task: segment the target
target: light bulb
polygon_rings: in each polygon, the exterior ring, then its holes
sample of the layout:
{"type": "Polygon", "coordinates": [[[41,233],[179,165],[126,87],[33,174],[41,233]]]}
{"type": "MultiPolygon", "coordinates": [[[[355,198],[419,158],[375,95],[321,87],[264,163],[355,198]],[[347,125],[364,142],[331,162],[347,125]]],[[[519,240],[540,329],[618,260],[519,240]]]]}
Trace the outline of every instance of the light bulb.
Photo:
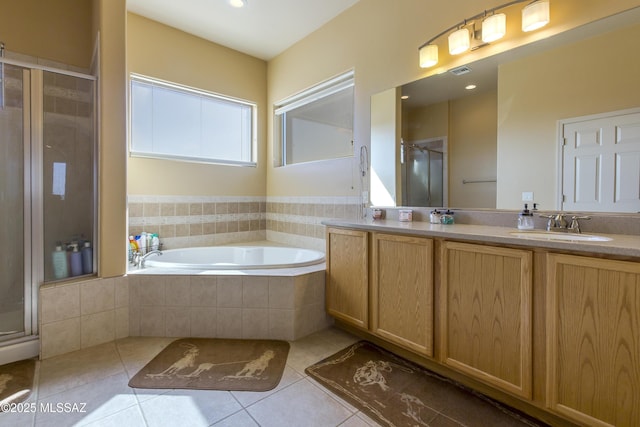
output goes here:
{"type": "Polygon", "coordinates": [[[470,34],[468,28],[463,28],[456,31],[449,35],[448,39],[449,45],[449,51],[451,55],[455,55],[460,54],[469,50],[470,46],[470,34]]]}
{"type": "Polygon", "coordinates": [[[241,8],[247,5],[247,0],[229,0],[229,4],[233,7],[237,8],[241,8]]]}
{"type": "Polygon", "coordinates": [[[482,38],[483,42],[488,43],[492,42],[501,38],[506,34],[506,15],[502,13],[498,14],[495,14],[488,17],[483,21],[482,26],[482,38]]]}
{"type": "Polygon", "coordinates": [[[420,58],[420,68],[428,68],[437,64],[438,62],[438,46],[429,44],[423,47],[419,50],[420,58]]]}
{"type": "Polygon", "coordinates": [[[550,21],[549,12],[549,0],[538,0],[526,6],[522,11],[522,30],[525,32],[534,31],[546,25],[550,21]]]}

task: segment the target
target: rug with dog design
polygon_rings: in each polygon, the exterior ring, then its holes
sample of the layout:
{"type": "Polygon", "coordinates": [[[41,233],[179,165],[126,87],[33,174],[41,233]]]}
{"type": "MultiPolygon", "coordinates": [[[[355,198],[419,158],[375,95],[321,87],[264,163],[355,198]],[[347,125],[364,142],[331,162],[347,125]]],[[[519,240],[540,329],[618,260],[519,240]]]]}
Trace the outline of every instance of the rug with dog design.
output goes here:
{"type": "Polygon", "coordinates": [[[390,427],[479,426],[522,427],[541,427],[547,425],[523,414],[391,353],[366,341],[360,341],[305,369],[305,373],[382,425],[390,427]]]}
{"type": "Polygon", "coordinates": [[[129,386],[135,388],[196,389],[238,391],[267,391],[276,387],[281,379],[286,363],[290,343],[285,341],[271,340],[221,339],[197,338],[186,338],[174,341],[164,349],[129,381],[129,386]]]}
{"type": "Polygon", "coordinates": [[[32,392],[35,373],[36,361],[34,358],[20,361],[0,366],[0,412],[4,412],[13,408],[12,404],[20,403],[28,399],[32,392]]]}

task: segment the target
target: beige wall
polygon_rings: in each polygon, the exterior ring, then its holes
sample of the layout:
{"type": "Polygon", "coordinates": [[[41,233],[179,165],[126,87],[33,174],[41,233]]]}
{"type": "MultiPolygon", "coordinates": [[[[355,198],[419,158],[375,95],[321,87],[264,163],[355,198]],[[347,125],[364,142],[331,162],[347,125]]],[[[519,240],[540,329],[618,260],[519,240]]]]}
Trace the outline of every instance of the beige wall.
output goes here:
{"type": "Polygon", "coordinates": [[[380,206],[395,206],[401,198],[400,180],[400,165],[398,143],[400,129],[398,125],[400,113],[399,90],[393,88],[374,95],[371,100],[371,126],[373,130],[371,141],[370,171],[371,177],[371,190],[370,199],[373,205],[380,206]]]}
{"type": "MultiPolygon", "coordinates": [[[[436,1],[412,0],[368,0],[361,1],[327,24],[269,62],[268,79],[268,105],[351,68],[355,68],[355,153],[363,145],[368,145],[370,138],[370,98],[372,94],[406,83],[436,72],[419,68],[417,48],[429,38],[453,24],[484,9],[503,4],[503,0],[475,2],[466,0],[436,1]]],[[[358,157],[276,168],[272,167],[273,138],[269,130],[267,185],[267,195],[359,195],[358,157]]],[[[458,57],[455,63],[438,64],[442,67],[459,65],[505,48],[531,41],[640,4],[639,0],[621,0],[614,2],[604,2],[600,0],[565,0],[551,3],[552,23],[540,32],[524,34],[519,40],[506,39],[487,49],[483,49],[458,57]]],[[[271,110],[268,119],[272,130],[271,110]]]]}
{"type": "Polygon", "coordinates": [[[142,195],[192,195],[197,196],[220,195],[264,196],[266,191],[265,177],[266,89],[266,62],[193,36],[129,12],[127,22],[127,49],[128,73],[136,73],[255,102],[258,106],[258,167],[241,167],[138,158],[132,157],[128,158],[128,193],[142,195]]]}
{"type": "Polygon", "coordinates": [[[84,0],[62,0],[50,1],[21,0],[17,1],[3,1],[0,13],[0,41],[4,42],[7,50],[54,61],[87,69],[90,65],[94,38],[91,31],[92,2],[84,0]]]}
{"type": "Polygon", "coordinates": [[[413,109],[407,111],[403,108],[403,124],[402,126],[403,138],[408,141],[416,141],[449,136],[449,102],[445,101],[439,103],[413,109]]]}
{"type": "Polygon", "coordinates": [[[637,83],[640,72],[640,57],[635,53],[640,51],[640,24],[531,57],[501,66],[499,74],[498,151],[498,191],[497,208],[516,209],[520,207],[521,191],[533,191],[540,208],[547,210],[559,209],[557,198],[558,120],[636,107],[640,106],[640,88],[637,83]]]}
{"type": "Polygon", "coordinates": [[[112,277],[126,273],[127,258],[126,249],[126,133],[127,128],[125,47],[126,29],[126,0],[93,0],[93,34],[100,33],[99,67],[98,74],[100,110],[99,123],[99,248],[99,274],[103,277],[112,277]]]}
{"type": "Polygon", "coordinates": [[[496,183],[473,183],[463,184],[463,180],[490,180],[496,178],[497,98],[496,90],[480,93],[450,102],[450,127],[448,144],[449,162],[449,205],[453,207],[468,208],[495,208],[496,202],[496,183]]]}

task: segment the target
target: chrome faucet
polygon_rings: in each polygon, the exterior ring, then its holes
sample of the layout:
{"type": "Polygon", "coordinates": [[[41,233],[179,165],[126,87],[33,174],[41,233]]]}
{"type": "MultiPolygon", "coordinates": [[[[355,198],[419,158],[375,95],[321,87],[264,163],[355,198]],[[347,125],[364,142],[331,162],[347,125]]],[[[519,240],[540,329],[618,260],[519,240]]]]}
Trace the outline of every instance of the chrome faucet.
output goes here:
{"type": "Polygon", "coordinates": [[[572,215],[570,223],[567,221],[565,213],[560,212],[555,214],[549,215],[540,215],[540,216],[548,219],[546,229],[548,231],[562,232],[577,233],[581,233],[579,221],[580,219],[588,220],[592,218],[588,216],[578,216],[572,215]]]}
{"type": "Polygon", "coordinates": [[[581,233],[581,229],[580,227],[579,220],[589,220],[592,218],[588,216],[575,216],[575,215],[571,217],[571,222],[568,228],[568,232],[579,233],[581,233]]]}
{"type": "Polygon", "coordinates": [[[162,253],[160,250],[152,250],[143,255],[141,252],[134,252],[132,262],[134,266],[138,267],[140,269],[144,268],[145,262],[148,257],[155,254],[161,257],[162,253]]]}

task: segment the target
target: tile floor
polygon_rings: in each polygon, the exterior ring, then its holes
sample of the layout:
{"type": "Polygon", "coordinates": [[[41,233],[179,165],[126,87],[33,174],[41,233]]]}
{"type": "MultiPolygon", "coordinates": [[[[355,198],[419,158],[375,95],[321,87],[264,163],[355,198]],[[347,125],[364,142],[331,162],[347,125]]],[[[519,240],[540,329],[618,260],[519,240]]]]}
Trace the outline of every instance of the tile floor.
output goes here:
{"type": "MultiPolygon", "coordinates": [[[[28,401],[40,410],[33,413],[0,413],[0,427],[50,426],[59,427],[86,425],[123,427],[158,426],[219,426],[240,427],[251,426],[304,427],[319,426],[364,427],[378,425],[348,403],[323,388],[304,373],[306,367],[357,341],[355,337],[335,328],[329,328],[292,343],[284,375],[278,387],[270,392],[231,392],[221,391],[149,389],[131,389],[127,384],[130,378],[174,338],[131,337],[55,357],[39,362],[36,369],[36,388],[28,401]]],[[[441,413],[435,427],[464,425],[441,413]]],[[[485,425],[482,417],[477,420],[478,425],[485,425]]],[[[502,425],[524,425],[510,422],[502,425]]],[[[487,411],[495,410],[488,405],[487,411]]]]}

